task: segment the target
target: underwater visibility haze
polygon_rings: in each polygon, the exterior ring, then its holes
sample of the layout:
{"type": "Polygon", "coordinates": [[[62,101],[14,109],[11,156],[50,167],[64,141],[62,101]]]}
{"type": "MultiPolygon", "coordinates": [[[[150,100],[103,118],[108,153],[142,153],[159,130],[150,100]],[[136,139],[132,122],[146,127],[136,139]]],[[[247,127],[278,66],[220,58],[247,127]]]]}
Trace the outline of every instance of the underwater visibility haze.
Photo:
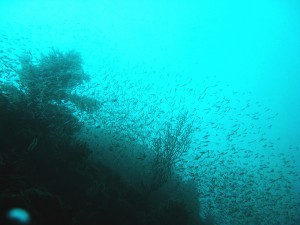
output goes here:
{"type": "Polygon", "coordinates": [[[47,224],[44,219],[55,213],[60,220],[49,223],[74,224],[197,224],[242,225],[261,224],[300,224],[300,3],[295,0],[228,0],[205,1],[161,0],[78,0],[74,1],[2,0],[0,6],[0,176],[0,208],[3,212],[10,207],[25,208],[33,218],[23,224],[47,224]],[[52,207],[39,208],[44,202],[52,207]]]}

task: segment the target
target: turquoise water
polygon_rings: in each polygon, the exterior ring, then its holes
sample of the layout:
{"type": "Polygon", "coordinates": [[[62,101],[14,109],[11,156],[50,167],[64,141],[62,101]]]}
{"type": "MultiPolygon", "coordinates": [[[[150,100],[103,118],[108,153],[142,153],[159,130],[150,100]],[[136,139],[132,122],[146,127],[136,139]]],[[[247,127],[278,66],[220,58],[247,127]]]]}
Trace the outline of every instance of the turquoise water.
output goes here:
{"type": "MultiPolygon", "coordinates": [[[[199,183],[200,201],[202,205],[201,216],[214,215],[219,224],[294,224],[293,219],[299,216],[300,162],[300,128],[300,96],[298,92],[300,81],[300,5],[295,1],[264,0],[260,1],[169,1],[130,0],[90,1],[4,1],[0,2],[0,27],[1,81],[8,82],[17,79],[13,70],[19,66],[18,56],[26,51],[36,56],[49,51],[52,47],[64,50],[75,49],[82,54],[85,69],[92,77],[91,83],[82,87],[82,93],[100,99],[106,104],[94,117],[93,121],[85,121],[87,125],[86,137],[93,147],[98,140],[90,138],[98,134],[96,127],[101,125],[103,130],[112,129],[103,135],[110,137],[121,125],[130,145],[134,142],[144,143],[141,137],[151,137],[151,132],[157,129],[166,120],[170,120],[183,110],[188,110],[197,128],[190,151],[178,165],[178,173],[199,183]]],[[[138,153],[133,152],[119,154],[116,160],[124,163],[122,159],[138,153]]],[[[152,138],[147,138],[144,144],[149,144],[152,138]]]]}

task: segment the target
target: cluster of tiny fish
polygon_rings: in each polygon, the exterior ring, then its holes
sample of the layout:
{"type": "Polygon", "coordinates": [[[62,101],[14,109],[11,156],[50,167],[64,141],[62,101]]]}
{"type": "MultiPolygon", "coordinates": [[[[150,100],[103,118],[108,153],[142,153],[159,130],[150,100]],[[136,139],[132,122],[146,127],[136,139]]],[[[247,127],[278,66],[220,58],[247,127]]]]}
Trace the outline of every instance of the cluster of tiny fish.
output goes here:
{"type": "MultiPolygon", "coordinates": [[[[106,151],[110,151],[110,156],[116,164],[135,158],[141,165],[147,163],[147,155],[152,153],[144,152],[151,147],[152,141],[164,122],[168,121],[175,124],[177,116],[183,112],[188,111],[189,120],[193,122],[194,130],[190,150],[176,163],[176,173],[182,176],[182,180],[192,180],[197,184],[200,195],[201,211],[201,217],[213,216],[218,224],[226,225],[251,224],[296,224],[297,214],[300,210],[299,193],[296,192],[294,184],[300,182],[300,176],[296,173],[294,160],[289,155],[277,152],[277,143],[281,141],[279,136],[274,141],[267,133],[273,129],[272,122],[279,115],[273,110],[262,105],[251,97],[251,93],[243,93],[233,90],[229,93],[223,90],[225,85],[227,90],[231,88],[216,79],[209,78],[200,86],[195,84],[192,79],[181,75],[172,74],[168,75],[161,71],[152,71],[147,68],[134,71],[119,71],[100,65],[94,65],[95,68],[87,72],[92,76],[92,80],[78,89],[77,93],[97,99],[100,103],[99,110],[92,112],[78,112],[78,116],[85,126],[80,136],[87,140],[95,147],[107,136],[108,144],[106,151]],[[140,73],[149,77],[155,77],[164,76],[164,83],[149,79],[139,78],[131,79],[133,73],[140,73]],[[128,149],[123,146],[124,139],[128,145],[128,149]],[[137,144],[146,148],[135,147],[137,144]],[[94,80],[93,76],[100,77],[94,80]]],[[[1,33],[0,40],[0,83],[7,83],[14,84],[18,80],[16,70],[19,66],[18,56],[23,52],[27,52],[30,40],[25,38],[15,38],[1,33]]],[[[295,151],[299,151],[299,146],[291,146],[295,151]]],[[[29,49],[33,52],[39,52],[38,45],[36,50],[29,49]]]]}
{"type": "MultiPolygon", "coordinates": [[[[151,149],[151,142],[154,137],[155,131],[159,129],[162,123],[166,121],[176,122],[175,117],[188,108],[190,118],[194,123],[194,130],[191,148],[177,164],[176,170],[185,179],[191,179],[198,184],[202,209],[201,216],[205,217],[212,215],[216,218],[217,224],[296,224],[295,219],[299,210],[299,195],[296,191],[294,184],[298,182],[300,178],[295,169],[295,159],[288,155],[276,151],[276,142],[280,141],[280,137],[272,141],[268,136],[268,132],[272,127],[272,120],[278,115],[268,108],[260,106],[259,102],[252,102],[249,93],[249,100],[244,101],[239,99],[239,95],[247,96],[246,93],[232,93],[236,98],[229,98],[221,94],[222,83],[208,84],[198,91],[191,86],[192,81],[187,79],[185,84],[181,78],[173,84],[168,84],[162,87],[154,83],[146,85],[144,80],[136,83],[111,77],[99,87],[90,87],[93,92],[99,91],[99,95],[95,94],[97,99],[103,99],[103,107],[90,123],[91,127],[96,123],[99,129],[108,130],[114,156],[116,161],[127,158],[129,160],[133,154],[142,161],[147,162],[145,152],[134,152],[133,147],[125,149],[117,144],[128,138],[128,142],[139,143],[151,149]],[[119,136],[121,130],[124,136],[119,136]]],[[[96,135],[94,140],[97,144],[97,131],[89,129],[87,136],[96,135]]],[[[296,146],[294,150],[300,150],[296,146]]]]}

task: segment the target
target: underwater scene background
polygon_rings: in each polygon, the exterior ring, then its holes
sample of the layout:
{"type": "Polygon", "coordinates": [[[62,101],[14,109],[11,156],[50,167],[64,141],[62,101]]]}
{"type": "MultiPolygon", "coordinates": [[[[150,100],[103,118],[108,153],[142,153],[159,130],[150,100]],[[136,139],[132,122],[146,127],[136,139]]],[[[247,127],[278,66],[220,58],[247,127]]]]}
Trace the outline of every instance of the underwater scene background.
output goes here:
{"type": "MultiPolygon", "coordinates": [[[[43,135],[66,141],[74,138],[90,150],[89,156],[79,155],[114,171],[126,185],[131,186],[143,194],[134,198],[146,200],[141,205],[132,203],[133,212],[140,210],[147,216],[136,215],[136,224],[176,224],[171,218],[182,224],[218,224],[222,225],[247,224],[300,224],[300,43],[300,4],[294,0],[226,1],[139,0],[61,1],[15,0],[11,1],[1,0],[0,5],[0,84],[2,120],[7,116],[4,106],[10,108],[19,101],[14,96],[26,96],[26,110],[31,111],[30,121],[53,121],[47,126],[54,134],[32,132],[24,140],[24,147],[2,144],[0,159],[1,177],[7,175],[6,165],[13,154],[8,149],[26,149],[26,155],[16,162],[35,162],[31,156],[42,147],[43,135]],[[196,210],[200,220],[177,219],[179,205],[173,214],[169,212],[171,199],[183,201],[188,211],[196,210]],[[168,207],[160,207],[158,201],[165,193],[169,193],[168,207]],[[154,208],[167,209],[168,217],[158,216],[154,208]],[[71,131],[56,127],[57,124],[69,126],[72,122],[71,131]],[[149,198],[155,202],[148,206],[149,198]]],[[[96,224],[102,221],[94,218],[89,221],[82,218],[94,216],[83,213],[69,224],[96,224]]],[[[7,188],[1,188],[1,196],[8,201],[5,193],[14,194],[27,188],[20,185],[14,190],[11,181],[7,188]]],[[[87,185],[89,192],[86,196],[94,196],[97,189],[104,190],[100,181],[92,187],[87,185]]],[[[4,138],[10,125],[2,121],[0,133],[4,138]]],[[[47,187],[46,174],[43,188],[59,196],[63,193],[47,187]]],[[[72,147],[66,144],[58,147],[72,155],[72,147]]],[[[29,188],[39,188],[38,182],[30,186],[28,181],[29,188]]],[[[18,116],[10,121],[20,122],[18,116]]],[[[113,224],[129,224],[118,221],[113,224]]],[[[91,199],[84,197],[88,203],[91,199]]],[[[114,184],[118,188],[119,181],[114,184]]]]}

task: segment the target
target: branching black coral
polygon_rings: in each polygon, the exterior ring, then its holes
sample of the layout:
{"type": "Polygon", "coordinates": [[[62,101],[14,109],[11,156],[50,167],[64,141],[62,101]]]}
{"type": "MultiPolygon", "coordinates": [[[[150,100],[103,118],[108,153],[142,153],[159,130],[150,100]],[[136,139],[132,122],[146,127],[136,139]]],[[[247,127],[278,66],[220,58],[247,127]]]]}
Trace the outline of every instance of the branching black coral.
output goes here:
{"type": "Polygon", "coordinates": [[[34,96],[34,98],[43,101],[56,100],[54,101],[67,100],[71,90],[75,87],[79,85],[84,81],[89,79],[89,77],[83,70],[82,66],[82,62],[80,54],[74,51],[70,51],[66,53],[61,52],[53,49],[48,55],[42,55],[37,63],[33,63],[32,55],[27,55],[20,58],[21,64],[21,70],[19,70],[19,73],[21,85],[25,88],[29,95],[34,96]]]}
{"type": "Polygon", "coordinates": [[[150,187],[150,191],[156,190],[166,183],[171,176],[173,165],[180,160],[182,155],[187,152],[190,146],[192,137],[193,129],[192,130],[193,123],[188,121],[188,113],[184,113],[177,118],[177,123],[173,124],[167,121],[159,132],[157,137],[153,141],[152,149],[155,154],[152,164],[152,173],[153,171],[152,182],[150,187]]]}
{"type": "MultiPolygon", "coordinates": [[[[42,55],[38,60],[34,60],[31,54],[20,56],[21,68],[18,72],[20,80],[20,85],[25,92],[28,99],[28,105],[32,110],[35,117],[42,118],[49,118],[51,115],[51,108],[64,105],[64,107],[60,107],[60,109],[69,111],[68,110],[63,103],[68,102],[72,103],[80,110],[96,110],[97,106],[97,101],[85,96],[80,96],[72,94],[75,89],[85,81],[90,80],[89,75],[83,71],[81,55],[77,52],[73,51],[65,52],[65,53],[55,49],[53,49],[46,55],[42,55]]],[[[53,114],[52,117],[57,116],[53,114]]],[[[59,112],[56,109],[54,111],[59,112]]]]}

